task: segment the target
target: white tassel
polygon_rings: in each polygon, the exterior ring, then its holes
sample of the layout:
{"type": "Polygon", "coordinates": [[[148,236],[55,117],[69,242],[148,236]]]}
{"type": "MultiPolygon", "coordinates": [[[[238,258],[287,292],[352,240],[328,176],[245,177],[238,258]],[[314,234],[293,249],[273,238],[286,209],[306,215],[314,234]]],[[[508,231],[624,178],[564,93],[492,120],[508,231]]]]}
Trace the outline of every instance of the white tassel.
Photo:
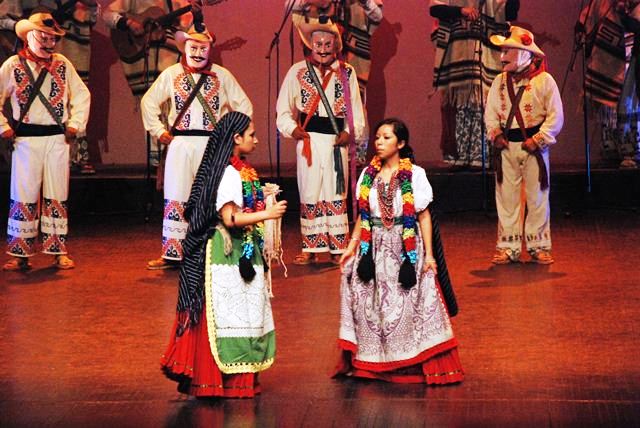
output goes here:
{"type": "MultiPolygon", "coordinates": [[[[283,259],[283,251],[281,237],[281,219],[271,219],[264,221],[264,247],[262,252],[263,256],[263,260],[269,268],[266,279],[270,297],[273,297],[271,273],[271,265],[273,261],[284,267],[284,276],[288,278],[288,271],[283,259]]],[[[273,206],[276,202],[276,195],[281,192],[278,185],[271,183],[266,183],[263,187],[263,191],[265,199],[265,204],[267,208],[273,206]]]]}

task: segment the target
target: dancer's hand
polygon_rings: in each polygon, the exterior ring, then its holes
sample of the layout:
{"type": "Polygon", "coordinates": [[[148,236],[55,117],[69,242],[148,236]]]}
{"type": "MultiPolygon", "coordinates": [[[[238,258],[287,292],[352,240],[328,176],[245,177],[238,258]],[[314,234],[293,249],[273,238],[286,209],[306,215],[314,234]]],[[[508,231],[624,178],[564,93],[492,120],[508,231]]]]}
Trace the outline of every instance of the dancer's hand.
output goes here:
{"type": "Polygon", "coordinates": [[[344,131],[341,131],[339,135],[337,137],[334,145],[337,146],[346,146],[348,145],[350,140],[350,136],[348,132],[344,131]]]}
{"type": "Polygon", "coordinates": [[[158,138],[158,142],[159,142],[164,145],[169,145],[172,141],[174,137],[167,131],[166,131],[159,137],[158,138]]]}
{"type": "Polygon", "coordinates": [[[65,131],[65,141],[68,145],[72,143],[76,140],[77,134],[78,133],[77,129],[71,127],[67,127],[65,131]]]}
{"type": "Polygon", "coordinates": [[[527,138],[522,144],[522,146],[523,150],[527,151],[527,152],[532,154],[538,150],[538,146],[537,145],[532,138],[527,138]]]}
{"type": "Polygon", "coordinates": [[[299,126],[297,126],[293,131],[291,135],[293,136],[291,137],[297,140],[302,140],[308,138],[309,138],[309,134],[305,131],[299,126]]]}
{"type": "Polygon", "coordinates": [[[136,36],[140,36],[144,34],[145,30],[143,24],[142,24],[138,21],[135,19],[131,18],[127,18],[126,25],[127,23],[127,27],[131,32],[132,34],[136,36]]]}
{"type": "Polygon", "coordinates": [[[423,267],[423,272],[427,272],[430,270],[432,270],[434,274],[437,274],[437,263],[435,259],[431,257],[427,257],[424,262],[423,267]]]}
{"type": "Polygon", "coordinates": [[[507,148],[509,143],[504,134],[500,134],[494,138],[493,143],[494,147],[497,149],[501,150],[507,148]]]}
{"type": "Polygon", "coordinates": [[[477,20],[480,16],[479,10],[473,7],[464,7],[462,8],[461,9],[461,13],[465,19],[470,20],[468,21],[473,21],[477,20]]]}
{"type": "Polygon", "coordinates": [[[339,262],[340,267],[341,271],[343,271],[346,263],[354,256],[358,245],[359,245],[360,239],[352,238],[349,243],[349,244],[344,253],[342,253],[339,262]]]}
{"type": "Polygon", "coordinates": [[[6,146],[7,153],[10,153],[14,148],[15,137],[15,133],[12,128],[9,128],[1,134],[0,135],[0,143],[2,144],[3,150],[6,146]]]}
{"type": "Polygon", "coordinates": [[[287,202],[286,200],[282,200],[277,202],[272,206],[266,209],[265,211],[267,211],[268,219],[277,219],[282,217],[286,211],[287,207],[287,202]]]}

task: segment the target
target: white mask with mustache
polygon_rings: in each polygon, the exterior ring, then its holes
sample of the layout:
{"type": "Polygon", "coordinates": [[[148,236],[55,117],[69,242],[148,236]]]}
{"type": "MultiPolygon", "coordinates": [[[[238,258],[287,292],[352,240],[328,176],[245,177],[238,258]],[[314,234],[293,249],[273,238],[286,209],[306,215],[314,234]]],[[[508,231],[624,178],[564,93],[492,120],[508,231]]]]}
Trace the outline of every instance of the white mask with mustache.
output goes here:
{"type": "Polygon", "coordinates": [[[200,69],[204,67],[208,64],[208,60],[211,46],[209,43],[205,43],[190,39],[186,41],[185,46],[185,50],[186,62],[189,67],[196,69],[200,69]]]}
{"type": "Polygon", "coordinates": [[[38,57],[44,59],[49,59],[53,53],[55,48],[56,42],[43,42],[43,37],[47,39],[55,37],[53,35],[40,32],[41,31],[33,30],[27,34],[27,45],[30,51],[38,57]]]}
{"type": "Polygon", "coordinates": [[[503,71],[507,72],[518,73],[522,71],[527,67],[528,67],[532,60],[532,53],[526,50],[512,48],[502,49],[501,60],[503,64],[503,71]]]}

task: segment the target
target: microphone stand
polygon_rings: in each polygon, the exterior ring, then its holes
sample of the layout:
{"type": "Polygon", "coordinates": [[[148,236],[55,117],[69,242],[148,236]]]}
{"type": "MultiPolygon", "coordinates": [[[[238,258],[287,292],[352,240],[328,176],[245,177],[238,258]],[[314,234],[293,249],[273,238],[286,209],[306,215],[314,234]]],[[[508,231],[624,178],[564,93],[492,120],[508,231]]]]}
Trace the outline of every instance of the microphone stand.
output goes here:
{"type": "MultiPolygon", "coordinates": [[[[271,151],[271,121],[272,117],[271,108],[271,90],[272,78],[271,74],[272,70],[272,55],[275,47],[276,59],[276,69],[275,73],[276,85],[276,97],[278,93],[280,78],[280,40],[281,34],[293,10],[297,0],[290,0],[287,6],[282,20],[278,30],[274,33],[274,37],[271,42],[265,57],[268,61],[268,79],[267,126],[270,168],[270,173],[273,177],[273,165],[271,151]]],[[[280,161],[281,157],[281,135],[276,126],[276,177],[279,184],[281,177],[280,161]]]]}
{"type": "Polygon", "coordinates": [[[488,208],[487,164],[487,155],[486,157],[487,146],[485,134],[486,134],[486,128],[484,118],[485,107],[483,73],[483,64],[482,59],[483,55],[482,51],[483,47],[483,41],[486,34],[487,27],[483,16],[486,11],[486,0],[481,0],[479,6],[480,18],[480,37],[478,43],[478,54],[480,73],[480,108],[481,116],[480,120],[481,136],[481,161],[482,167],[481,171],[482,189],[482,209],[486,212],[488,208]]]}
{"type": "MultiPolygon", "coordinates": [[[[574,71],[578,53],[581,52],[582,56],[582,86],[583,120],[583,139],[585,156],[586,186],[587,195],[591,195],[592,187],[591,172],[590,143],[588,131],[589,127],[588,102],[587,92],[586,67],[586,62],[587,48],[586,43],[588,35],[586,33],[586,23],[593,9],[594,4],[594,0],[590,0],[585,18],[584,23],[580,21],[580,16],[584,7],[584,0],[581,3],[577,22],[582,26],[582,31],[576,31],[576,35],[574,38],[573,52],[565,74],[561,90],[561,97],[564,92],[569,72],[574,71]]],[[[599,25],[599,21],[594,27],[593,31],[595,32],[599,25]]]]}

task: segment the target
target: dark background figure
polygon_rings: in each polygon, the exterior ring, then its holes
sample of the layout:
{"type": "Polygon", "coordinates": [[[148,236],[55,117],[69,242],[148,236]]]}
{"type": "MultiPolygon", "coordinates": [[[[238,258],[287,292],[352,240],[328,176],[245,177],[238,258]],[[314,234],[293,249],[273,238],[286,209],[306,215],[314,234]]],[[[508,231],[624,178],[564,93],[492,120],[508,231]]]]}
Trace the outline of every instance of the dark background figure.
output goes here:
{"type": "Polygon", "coordinates": [[[489,42],[489,37],[496,34],[503,35],[508,32],[508,21],[516,20],[520,5],[520,0],[430,0],[430,14],[438,20],[431,37],[435,47],[434,79],[433,84],[434,89],[442,93],[441,113],[442,117],[442,132],[441,145],[444,161],[454,166],[469,167],[482,167],[482,129],[483,101],[494,78],[501,70],[500,51],[489,42]]]}

